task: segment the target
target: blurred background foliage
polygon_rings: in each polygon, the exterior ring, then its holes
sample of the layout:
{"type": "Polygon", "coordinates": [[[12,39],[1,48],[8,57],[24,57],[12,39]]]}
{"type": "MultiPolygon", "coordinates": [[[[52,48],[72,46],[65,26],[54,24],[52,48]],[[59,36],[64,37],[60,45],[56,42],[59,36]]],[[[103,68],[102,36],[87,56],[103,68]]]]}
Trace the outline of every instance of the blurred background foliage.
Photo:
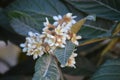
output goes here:
{"type": "MultiPolygon", "coordinates": [[[[80,45],[77,49],[78,56],[76,59],[76,69],[66,67],[61,69],[63,74],[66,79],[67,80],[116,80],[120,80],[120,26],[120,0],[0,0],[0,80],[31,80],[34,72],[35,61],[31,58],[33,57],[28,57],[23,53],[21,51],[19,44],[25,41],[25,36],[27,36],[27,31],[39,32],[41,33],[43,22],[45,21],[45,17],[49,18],[50,22],[53,22],[52,17],[53,16],[58,14],[63,15],[69,12],[73,12],[73,15],[77,15],[77,21],[81,19],[82,19],[88,15],[96,15],[96,21],[85,20],[83,25],[78,33],[80,35],[82,35],[83,39],[79,41],[80,45]]],[[[82,21],[80,21],[78,25],[80,25],[82,21]]]]}

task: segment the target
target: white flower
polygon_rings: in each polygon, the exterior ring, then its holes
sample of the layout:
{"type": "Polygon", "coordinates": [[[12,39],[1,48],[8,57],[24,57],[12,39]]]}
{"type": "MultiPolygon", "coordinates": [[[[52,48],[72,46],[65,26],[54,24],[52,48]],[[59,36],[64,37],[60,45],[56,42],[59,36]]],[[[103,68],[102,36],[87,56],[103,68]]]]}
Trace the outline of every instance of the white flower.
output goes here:
{"type": "Polygon", "coordinates": [[[49,33],[56,28],[55,27],[55,26],[49,23],[48,17],[47,19],[46,17],[46,22],[44,22],[45,29],[44,27],[43,29],[43,33],[49,33]]]}
{"type": "Polygon", "coordinates": [[[56,40],[55,46],[59,47],[64,48],[66,43],[66,37],[61,35],[57,35],[55,36],[56,40]]]}
{"type": "Polygon", "coordinates": [[[36,33],[28,32],[29,37],[26,38],[26,42],[19,45],[23,48],[23,52],[27,52],[27,55],[33,55],[34,60],[35,59],[39,56],[42,56],[44,53],[42,43],[42,39],[40,38],[40,34],[36,33]]]}
{"type": "Polygon", "coordinates": [[[52,37],[48,37],[44,39],[44,42],[48,44],[50,46],[54,46],[54,45],[56,41],[55,42],[55,37],[53,35],[52,37]]]}
{"type": "MultiPolygon", "coordinates": [[[[77,17],[76,16],[72,16],[72,13],[67,13],[67,14],[63,16],[63,17],[59,15],[57,16],[53,16],[53,19],[56,21],[52,24],[55,26],[59,28],[60,25],[61,29],[61,31],[66,33],[71,29],[72,25],[76,23],[77,22],[73,19],[77,17]]],[[[59,29],[59,30],[60,30],[60,29],[59,29]]]]}
{"type": "Polygon", "coordinates": [[[28,44],[29,46],[28,45],[27,55],[33,55],[34,60],[35,59],[39,56],[40,58],[44,53],[42,44],[41,40],[40,42],[35,42],[28,44]],[[34,55],[35,55],[35,56],[34,57],[34,55]]]}
{"type": "Polygon", "coordinates": [[[64,24],[63,22],[62,27],[62,32],[69,34],[68,33],[68,32],[71,28],[71,23],[70,25],[68,24],[64,24]]]}
{"type": "MultiPolygon", "coordinates": [[[[28,55],[33,55],[33,59],[35,59],[42,56],[44,54],[43,49],[44,48],[38,48],[34,49],[34,50],[29,52],[28,50],[27,56],[28,55]]],[[[31,50],[32,50],[32,49],[31,48],[31,50]]]]}
{"type": "Polygon", "coordinates": [[[67,34],[67,37],[70,41],[71,39],[71,43],[72,42],[76,45],[78,46],[79,44],[80,43],[76,40],[83,38],[80,36],[76,36],[76,34],[71,32],[70,31],[68,36],[67,34]]]}
{"type": "Polygon", "coordinates": [[[58,16],[53,16],[53,19],[56,21],[52,24],[55,26],[58,26],[59,22],[59,20],[63,19],[62,18],[62,15],[60,19],[58,16]]]}
{"type": "Polygon", "coordinates": [[[66,38],[67,34],[65,33],[64,33],[62,28],[59,24],[58,26],[55,30],[56,35],[55,36],[56,41],[55,46],[57,46],[63,48],[65,47],[67,36],[66,38]]]}
{"type": "Polygon", "coordinates": [[[74,24],[77,22],[73,19],[77,17],[78,16],[72,16],[72,13],[68,13],[63,17],[66,19],[66,22],[74,24]]]}
{"type": "Polygon", "coordinates": [[[63,31],[61,26],[59,24],[58,27],[55,28],[55,33],[58,35],[63,35],[63,31]]]}
{"type": "Polygon", "coordinates": [[[57,21],[63,18],[61,17],[63,16],[59,15],[57,16],[53,16],[53,19],[57,21]]]}
{"type": "Polygon", "coordinates": [[[20,47],[24,48],[22,50],[23,52],[27,52],[26,44],[25,43],[21,43],[20,46],[20,47]]]}
{"type": "Polygon", "coordinates": [[[64,23],[66,23],[66,26],[70,25],[68,26],[70,27],[77,22],[73,19],[77,17],[78,16],[72,16],[72,13],[68,13],[62,17],[61,15],[55,16],[53,16],[53,19],[56,21],[52,24],[55,26],[59,25],[57,24],[62,25],[64,23]]]}
{"type": "MultiPolygon", "coordinates": [[[[27,55],[33,55],[33,59],[35,59],[42,56],[42,55],[46,53],[53,54],[54,50],[59,47],[61,48],[65,48],[66,42],[68,40],[69,40],[75,44],[77,45],[79,44],[77,40],[82,38],[80,37],[82,36],[76,36],[76,34],[75,34],[70,31],[73,24],[74,24],[77,22],[73,19],[77,17],[76,16],[72,16],[72,13],[68,13],[62,17],[61,15],[55,16],[53,16],[53,19],[56,21],[52,24],[50,23],[48,19],[49,18],[46,18],[46,22],[43,23],[44,26],[42,34],[36,33],[30,32],[32,31],[28,32],[28,35],[30,36],[26,37],[26,42],[19,45],[23,48],[23,52],[27,52],[27,55]]],[[[75,64],[75,60],[74,57],[78,56],[74,53],[73,52],[69,59],[67,63],[66,62],[66,66],[76,67],[73,65],[75,64]]]]}
{"type": "Polygon", "coordinates": [[[48,26],[49,25],[49,21],[47,17],[46,18],[46,22],[43,22],[44,27],[45,26],[48,26]]]}
{"type": "Polygon", "coordinates": [[[21,42],[20,47],[25,47],[26,46],[23,42],[22,44],[21,42]]]}
{"type": "Polygon", "coordinates": [[[75,63],[75,58],[77,55],[77,54],[73,52],[71,56],[69,58],[66,64],[67,65],[61,65],[61,67],[65,67],[65,66],[77,68],[75,67],[76,61],[75,63]]]}
{"type": "Polygon", "coordinates": [[[75,33],[71,39],[72,42],[78,46],[79,45],[79,41],[78,43],[77,39],[81,39],[81,36],[76,36],[75,33]]]}

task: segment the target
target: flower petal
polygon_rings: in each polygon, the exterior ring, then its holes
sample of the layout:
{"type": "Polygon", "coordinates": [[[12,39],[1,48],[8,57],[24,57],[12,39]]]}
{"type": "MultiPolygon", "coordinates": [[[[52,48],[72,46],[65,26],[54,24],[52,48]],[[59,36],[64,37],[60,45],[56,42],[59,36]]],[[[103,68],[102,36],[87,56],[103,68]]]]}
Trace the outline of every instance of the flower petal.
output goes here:
{"type": "Polygon", "coordinates": [[[57,21],[58,20],[60,19],[56,16],[53,16],[53,19],[57,21]]]}

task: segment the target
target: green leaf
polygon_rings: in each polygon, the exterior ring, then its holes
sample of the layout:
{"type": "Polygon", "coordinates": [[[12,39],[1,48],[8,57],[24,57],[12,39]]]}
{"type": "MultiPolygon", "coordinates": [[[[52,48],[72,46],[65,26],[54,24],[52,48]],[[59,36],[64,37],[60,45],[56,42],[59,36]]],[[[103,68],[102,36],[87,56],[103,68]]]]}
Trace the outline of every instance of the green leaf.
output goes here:
{"type": "Polygon", "coordinates": [[[86,20],[85,18],[84,18],[80,20],[71,27],[71,32],[75,33],[76,34],[80,29],[82,27],[86,20]]]}
{"type": "Polygon", "coordinates": [[[88,15],[86,14],[81,11],[80,11],[74,7],[70,4],[67,4],[64,0],[64,3],[68,9],[69,9],[71,13],[74,13],[72,14],[77,16],[76,20],[78,21],[78,20],[82,19],[88,15]]]}
{"type": "MultiPolygon", "coordinates": [[[[41,33],[42,31],[43,26],[44,28],[43,23],[44,21],[45,23],[45,17],[47,17],[47,16],[44,16],[40,17],[39,21],[36,21],[38,20],[25,13],[17,11],[12,11],[9,13],[9,17],[11,18],[11,25],[14,30],[18,33],[24,36],[27,36],[27,33],[30,31],[41,33]]],[[[52,18],[48,16],[48,18],[49,19],[52,21],[52,18]]]]}
{"type": "Polygon", "coordinates": [[[108,5],[113,8],[119,10],[120,10],[120,4],[119,6],[120,2],[119,0],[98,0],[100,1],[106,5],[108,5]]]}
{"type": "Polygon", "coordinates": [[[96,19],[95,15],[90,15],[80,20],[71,27],[71,31],[74,33],[77,33],[81,28],[86,21],[86,20],[90,20],[95,21],[96,19]]]}
{"type": "Polygon", "coordinates": [[[13,32],[14,32],[9,23],[9,20],[4,11],[1,7],[0,9],[0,27],[2,27],[7,30],[13,32]]]}
{"type": "MultiPolygon", "coordinates": [[[[74,25],[79,27],[78,29],[76,26],[76,29],[73,29],[71,30],[75,32],[78,31],[78,35],[81,35],[82,36],[82,40],[78,41],[80,42],[80,45],[84,45],[92,43],[103,40],[112,36],[112,32],[116,26],[115,25],[116,23],[110,20],[99,18],[97,16],[96,21],[86,20],[86,21],[79,31],[78,30],[80,27],[82,22],[84,22],[84,20],[78,21],[79,22],[74,25]]],[[[86,5],[86,7],[90,6],[85,4],[85,3],[92,2],[91,0],[87,1],[80,0],[78,1],[73,0],[67,1],[69,0],[63,0],[68,2],[67,6],[70,10],[71,12],[77,14],[78,18],[81,18],[82,16],[82,20],[84,16],[84,19],[86,14],[81,11],[83,10],[80,10],[81,8],[78,8],[76,7],[77,5],[82,6],[78,4],[82,4],[84,1],[84,4],[82,5],[86,5]],[[72,5],[74,4],[75,1],[76,3],[76,5],[72,5]]],[[[96,19],[93,17],[89,17],[91,16],[87,17],[89,19],[96,19]]],[[[91,13],[94,14],[96,13],[91,13]]],[[[85,7],[81,7],[83,8],[85,7]]],[[[101,9],[100,11],[102,11],[101,9]]]]}
{"type": "Polygon", "coordinates": [[[63,68],[62,71],[67,74],[72,75],[86,76],[90,75],[88,76],[90,76],[95,72],[96,68],[94,64],[88,59],[84,57],[80,57],[80,54],[79,56],[78,54],[79,57],[77,57],[75,58],[76,62],[76,69],[75,69],[68,67],[63,68]]]}
{"type": "Polygon", "coordinates": [[[120,59],[115,59],[111,60],[107,60],[99,69],[93,76],[91,79],[92,80],[120,80],[120,59]]]}
{"type": "Polygon", "coordinates": [[[0,26],[4,26],[4,25],[8,24],[8,20],[4,13],[2,8],[0,8],[0,26]]]}
{"type": "Polygon", "coordinates": [[[38,18],[39,18],[43,15],[47,16],[51,16],[58,15],[58,14],[63,15],[68,12],[69,12],[65,5],[59,0],[51,0],[53,1],[49,0],[16,0],[16,1],[12,3],[12,4],[8,6],[7,10],[10,11],[16,10],[19,11],[27,13],[32,16],[36,16],[38,18]],[[37,16],[38,14],[40,16],[37,16]]]}
{"type": "Polygon", "coordinates": [[[32,80],[59,80],[60,79],[60,75],[58,67],[56,62],[54,58],[50,55],[45,55],[41,57],[37,60],[35,67],[35,72],[34,76],[32,80]]]}
{"type": "MultiPolygon", "coordinates": [[[[92,18],[92,16],[88,16],[86,22],[84,23],[84,22],[85,20],[84,19],[85,17],[80,20],[82,21],[79,21],[72,27],[73,29],[71,30],[74,32],[78,31],[78,35],[81,35],[82,36],[82,40],[78,41],[80,42],[80,45],[84,45],[92,43],[103,40],[112,36],[112,32],[116,26],[113,24],[117,24],[112,21],[100,18],[96,18],[96,21],[90,21],[92,20],[90,19],[95,20],[94,14],[92,18]],[[81,24],[85,23],[83,24],[85,25],[81,26],[81,24]],[[80,29],[81,30],[78,29],[79,27],[80,29]],[[73,28],[74,27],[75,25],[75,28],[73,28]]],[[[84,16],[82,15],[85,14],[80,11],[81,10],[76,9],[72,6],[68,4],[67,5],[70,9],[70,10],[74,13],[75,12],[76,15],[77,13],[77,16],[80,15],[84,16]],[[75,9],[73,10],[75,11],[71,10],[72,9],[75,9]]]]}
{"type": "MultiPolygon", "coordinates": [[[[111,31],[107,30],[108,29],[99,28],[94,26],[88,25],[85,24],[78,33],[78,35],[81,35],[83,39],[84,40],[81,40],[79,41],[80,45],[87,44],[91,43],[91,41],[95,41],[95,42],[101,40],[103,40],[110,37],[111,35],[111,31]],[[89,43],[89,41],[90,41],[90,42],[89,43]]],[[[93,43],[94,42],[92,42],[92,43],[93,43]]]]}
{"type": "Polygon", "coordinates": [[[51,23],[52,22],[53,22],[52,16],[60,14],[61,15],[65,14],[65,13],[69,12],[65,6],[58,0],[51,1],[49,0],[43,0],[45,1],[39,0],[30,0],[32,1],[26,0],[16,0],[16,1],[12,3],[12,4],[7,7],[6,11],[10,17],[11,18],[12,16],[12,21],[11,23],[14,30],[18,33],[25,36],[27,35],[28,31],[39,32],[41,33],[42,29],[44,26],[43,27],[43,22],[45,22],[45,18],[48,17],[51,23]]]}
{"type": "Polygon", "coordinates": [[[67,41],[65,48],[57,48],[54,52],[54,53],[58,60],[61,64],[61,65],[65,65],[72,53],[75,47],[75,43],[74,45],[71,41],[67,41]]]}
{"type": "Polygon", "coordinates": [[[78,34],[82,35],[84,39],[85,38],[90,38],[88,39],[95,38],[101,38],[106,37],[112,35],[110,34],[106,34],[110,31],[108,30],[107,30],[100,28],[94,26],[88,25],[85,24],[81,29],[78,34]]]}
{"type": "Polygon", "coordinates": [[[81,35],[83,39],[84,40],[81,40],[79,41],[80,45],[87,44],[87,43],[91,43],[92,41],[92,44],[94,40],[95,42],[98,41],[105,40],[103,39],[110,38],[112,36],[112,32],[116,26],[115,26],[114,22],[110,21],[103,20],[103,22],[101,18],[101,21],[99,18],[98,20],[94,22],[90,22],[86,23],[83,25],[78,33],[78,35],[81,35]]]}
{"type": "Polygon", "coordinates": [[[24,13],[15,11],[10,13],[10,17],[12,18],[11,23],[10,23],[13,29],[18,33],[22,35],[27,36],[28,32],[31,31],[36,32],[41,31],[41,26],[37,23],[35,19],[34,19],[30,16],[24,13]]]}
{"type": "Polygon", "coordinates": [[[95,14],[99,17],[100,17],[112,20],[116,20],[120,21],[120,9],[117,9],[120,7],[119,3],[120,5],[120,1],[112,0],[110,0],[114,3],[111,3],[111,2],[107,0],[108,1],[104,0],[90,0],[86,1],[82,0],[64,0],[69,3],[79,10],[84,12],[88,14],[95,14]],[[103,3],[106,1],[108,3],[103,3]]]}

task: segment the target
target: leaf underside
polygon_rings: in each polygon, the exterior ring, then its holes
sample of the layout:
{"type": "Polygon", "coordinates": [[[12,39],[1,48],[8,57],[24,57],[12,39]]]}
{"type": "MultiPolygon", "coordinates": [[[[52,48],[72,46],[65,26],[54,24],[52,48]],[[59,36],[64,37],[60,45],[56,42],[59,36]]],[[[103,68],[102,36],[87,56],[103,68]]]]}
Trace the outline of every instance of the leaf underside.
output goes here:
{"type": "Polygon", "coordinates": [[[65,48],[57,48],[54,53],[58,60],[62,65],[65,65],[72,53],[75,47],[75,43],[74,45],[71,41],[67,41],[65,48]]]}
{"type": "Polygon", "coordinates": [[[35,73],[32,80],[59,80],[60,79],[60,75],[57,64],[55,60],[52,56],[48,55],[45,55],[41,57],[37,60],[35,67],[35,73]]]}
{"type": "Polygon", "coordinates": [[[93,76],[91,79],[92,80],[120,80],[120,59],[115,59],[111,60],[107,60],[100,68],[93,76]]]}

